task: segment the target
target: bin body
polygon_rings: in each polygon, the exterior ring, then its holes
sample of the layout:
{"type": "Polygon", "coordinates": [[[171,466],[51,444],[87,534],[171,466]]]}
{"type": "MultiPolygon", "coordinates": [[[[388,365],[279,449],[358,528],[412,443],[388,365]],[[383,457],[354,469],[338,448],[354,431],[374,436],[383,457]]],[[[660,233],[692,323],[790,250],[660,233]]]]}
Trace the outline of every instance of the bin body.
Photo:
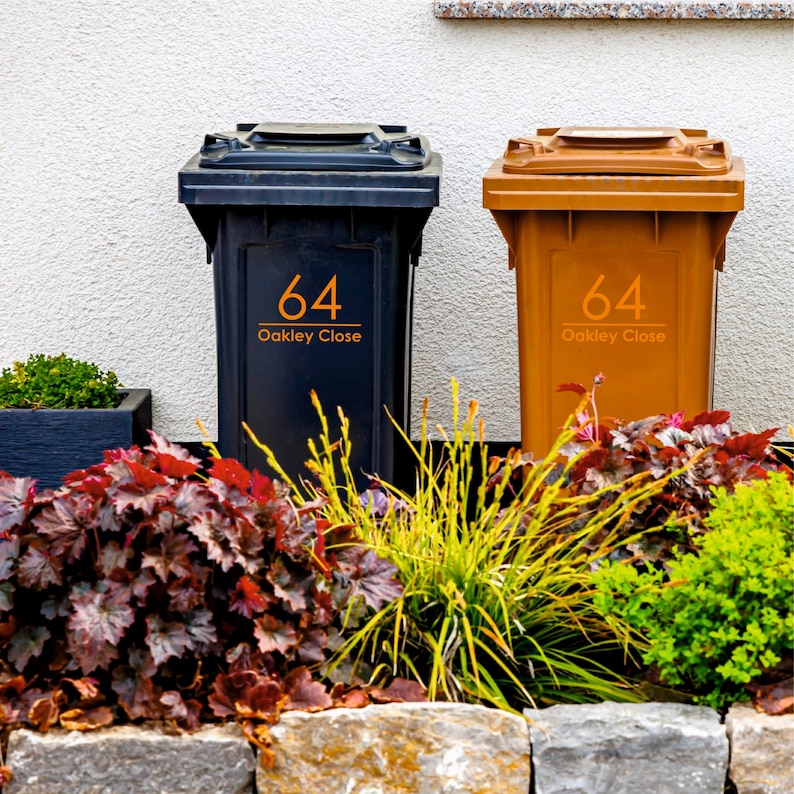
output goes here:
{"type": "Polygon", "coordinates": [[[516,269],[522,448],[543,456],[575,406],[569,393],[556,391],[557,385],[572,382],[590,386],[599,372],[607,378],[597,397],[599,415],[628,420],[685,409],[689,415],[712,406],[717,277],[724,259],[724,238],[743,201],[744,164],[700,130],[629,130],[580,129],[567,147],[554,148],[558,134],[571,130],[539,130],[536,137],[513,143],[484,177],[484,199],[508,242],[510,262],[516,269]],[[692,152],[704,157],[708,171],[685,172],[704,165],[690,162],[692,152]],[[680,152],[672,154],[677,136],[683,139],[680,152]],[[652,159],[660,149],[662,163],[652,159]]]}
{"type": "Polygon", "coordinates": [[[203,150],[221,162],[202,166],[200,152],[180,171],[180,200],[186,203],[211,251],[215,288],[219,394],[219,446],[222,454],[240,459],[247,467],[268,471],[264,457],[242,430],[243,420],[270,447],[290,477],[306,476],[307,440],[318,437],[321,427],[309,393],[315,390],[331,423],[332,439],[338,423],[335,407],[340,406],[350,420],[353,471],[391,479],[395,473],[396,435],[383,406],[407,429],[409,420],[413,270],[421,250],[422,229],[438,199],[441,158],[403,128],[356,125],[239,125],[237,132],[208,137],[203,150]],[[265,129],[277,129],[276,161],[246,161],[245,141],[265,129]],[[376,146],[375,159],[394,141],[407,143],[397,156],[410,155],[409,167],[379,170],[367,164],[368,150],[376,146]],[[243,165],[222,163],[226,138],[239,139],[244,148],[229,150],[243,165]]]}

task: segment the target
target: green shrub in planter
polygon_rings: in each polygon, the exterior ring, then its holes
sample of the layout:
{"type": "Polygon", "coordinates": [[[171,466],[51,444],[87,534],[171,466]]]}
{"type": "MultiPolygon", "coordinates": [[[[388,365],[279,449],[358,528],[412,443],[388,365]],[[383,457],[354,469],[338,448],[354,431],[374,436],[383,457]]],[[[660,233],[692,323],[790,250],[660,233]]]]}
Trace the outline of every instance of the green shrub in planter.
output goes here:
{"type": "Polygon", "coordinates": [[[723,487],[715,489],[710,513],[702,520],[707,534],[693,539],[696,552],[685,552],[678,548],[668,565],[669,574],[649,566],[644,573],[627,564],[606,565],[595,574],[601,608],[625,620],[646,634],[649,645],[643,657],[646,664],[655,665],[664,684],[690,690],[698,703],[717,708],[750,698],[745,686],[778,663],[794,649],[794,581],[791,570],[794,559],[794,530],[792,526],[793,485],[784,472],[773,472],[765,479],[737,485],[731,494],[723,487]]]}
{"type": "Polygon", "coordinates": [[[18,362],[0,374],[0,470],[21,477],[33,477],[42,488],[58,488],[68,473],[88,466],[101,459],[104,450],[146,445],[149,439],[147,432],[152,422],[151,392],[146,389],[126,389],[119,384],[115,373],[101,371],[96,365],[72,359],[63,354],[53,356],[31,355],[27,362],[18,362]]]}
{"type": "Polygon", "coordinates": [[[121,386],[114,371],[102,372],[96,365],[73,359],[62,353],[57,356],[31,355],[26,362],[15,362],[11,368],[5,368],[0,375],[0,407],[36,409],[115,408],[121,401],[117,390],[121,386]]]}

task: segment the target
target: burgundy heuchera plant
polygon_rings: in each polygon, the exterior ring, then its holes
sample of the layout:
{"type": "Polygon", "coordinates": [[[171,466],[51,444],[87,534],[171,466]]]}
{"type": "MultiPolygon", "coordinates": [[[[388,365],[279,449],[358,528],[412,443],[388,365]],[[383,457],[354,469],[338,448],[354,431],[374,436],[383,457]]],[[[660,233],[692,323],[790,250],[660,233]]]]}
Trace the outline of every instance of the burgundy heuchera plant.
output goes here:
{"type": "MultiPolygon", "coordinates": [[[[683,411],[670,415],[662,414],[627,423],[611,418],[599,419],[596,404],[596,391],[605,381],[599,372],[590,391],[578,383],[562,383],[556,391],[572,391],[584,399],[575,415],[577,433],[574,440],[560,451],[569,458],[581,455],[570,474],[572,492],[595,493],[606,486],[618,486],[636,473],[649,472],[656,480],[688,464],[682,475],[671,479],[660,496],[649,500],[631,513],[623,516],[622,526],[627,537],[643,531],[643,538],[627,545],[627,551],[634,554],[639,566],[646,562],[665,564],[676,544],[695,552],[690,538],[706,531],[701,520],[708,514],[714,487],[722,486],[732,491],[736,484],[766,478],[769,471],[782,470],[791,474],[791,468],[778,462],[769,444],[779,428],[772,428],[759,433],[739,433],[731,425],[729,412],[723,410],[703,411],[687,419],[683,411]]],[[[608,500],[620,499],[619,486],[603,497],[608,500]]]]}
{"type": "Polygon", "coordinates": [[[105,453],[104,463],[70,474],[61,488],[37,493],[33,480],[0,473],[0,724],[21,724],[45,731],[54,724],[83,730],[125,720],[164,719],[189,732],[205,721],[238,720],[252,740],[267,748],[267,728],[285,708],[314,710],[380,700],[421,698],[421,694],[397,681],[391,690],[335,685],[330,691],[312,675],[323,663],[341,611],[357,599],[375,610],[401,593],[394,567],[357,543],[351,527],[331,527],[314,517],[320,503],[297,509],[276,482],[229,459],[214,459],[205,478],[201,476],[199,460],[154,432],[150,446],[105,453]]]}

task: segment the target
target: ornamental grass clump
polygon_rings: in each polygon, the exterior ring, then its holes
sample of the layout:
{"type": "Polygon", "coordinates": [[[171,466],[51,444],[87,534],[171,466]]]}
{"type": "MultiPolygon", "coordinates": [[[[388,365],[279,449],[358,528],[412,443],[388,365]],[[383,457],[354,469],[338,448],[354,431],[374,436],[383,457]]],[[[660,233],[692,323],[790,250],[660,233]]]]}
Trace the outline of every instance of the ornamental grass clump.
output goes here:
{"type": "Polygon", "coordinates": [[[114,371],[103,372],[94,364],[73,359],[63,354],[55,356],[31,355],[26,362],[14,362],[12,367],[3,369],[0,375],[0,408],[41,409],[115,408],[122,402],[117,390],[121,386],[114,371]]]}
{"type": "MultiPolygon", "coordinates": [[[[296,500],[321,505],[320,514],[332,526],[354,526],[372,550],[395,566],[404,592],[371,615],[361,615],[354,605],[347,609],[338,648],[324,668],[331,675],[339,665],[352,665],[353,672],[404,676],[420,682],[432,699],[481,703],[513,710],[559,702],[642,699],[619,673],[631,651],[632,628],[615,616],[604,616],[592,598],[591,569],[626,540],[624,519],[661,492],[670,477],[682,474],[678,469],[656,479],[645,471],[586,493],[572,491],[569,476],[583,455],[564,460],[559,451],[574,440],[579,428],[565,429],[545,458],[527,465],[518,452],[503,460],[489,460],[477,404],[473,401],[464,415],[460,411],[457,383],[452,382],[453,412],[451,433],[438,428],[444,440],[442,457],[436,460],[428,434],[428,405],[425,401],[418,447],[397,427],[416,464],[416,488],[410,492],[378,479],[360,498],[350,466],[349,422],[340,410],[340,439],[332,439],[327,418],[313,395],[322,428],[318,443],[310,442],[309,468],[315,475],[316,485],[292,483],[296,500]]],[[[280,467],[267,446],[254,439],[278,472],[280,467]]]]}
{"type": "Polygon", "coordinates": [[[369,703],[371,692],[326,688],[311,673],[330,656],[329,639],[343,609],[360,599],[362,611],[376,611],[402,592],[392,565],[358,542],[350,527],[328,527],[311,504],[296,508],[280,485],[230,459],[215,459],[204,477],[197,458],[153,432],[148,447],[106,452],[104,462],[69,475],[60,489],[36,492],[33,480],[0,474],[0,724],[22,725],[43,731],[54,725],[83,731],[117,722],[166,719],[185,732],[197,729],[202,722],[237,720],[270,760],[266,728],[285,709],[317,710],[351,702],[369,703]]]}

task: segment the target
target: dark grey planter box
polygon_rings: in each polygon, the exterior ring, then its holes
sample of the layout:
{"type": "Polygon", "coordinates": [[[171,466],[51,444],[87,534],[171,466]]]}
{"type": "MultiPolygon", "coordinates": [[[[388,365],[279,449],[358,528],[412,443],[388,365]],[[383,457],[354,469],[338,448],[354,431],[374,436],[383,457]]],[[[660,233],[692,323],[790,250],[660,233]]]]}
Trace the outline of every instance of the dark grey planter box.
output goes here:
{"type": "Polygon", "coordinates": [[[39,490],[61,486],[63,475],[101,462],[104,449],[128,448],[134,444],[143,446],[151,441],[146,429],[151,428],[151,391],[143,389],[119,389],[124,399],[116,409],[0,409],[0,470],[18,477],[32,477],[37,479],[39,490]]]}

